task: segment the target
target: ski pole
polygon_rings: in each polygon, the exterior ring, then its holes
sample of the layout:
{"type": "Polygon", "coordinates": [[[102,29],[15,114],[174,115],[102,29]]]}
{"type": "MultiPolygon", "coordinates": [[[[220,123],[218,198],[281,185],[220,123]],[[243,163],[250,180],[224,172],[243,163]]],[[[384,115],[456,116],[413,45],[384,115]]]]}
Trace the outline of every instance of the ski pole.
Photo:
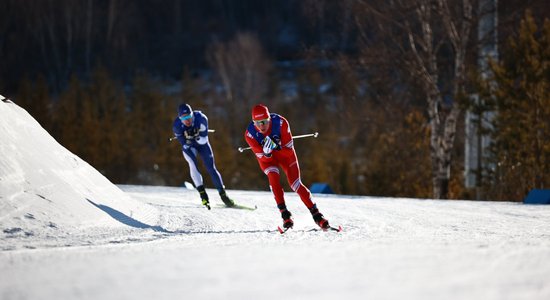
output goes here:
{"type": "MultiPolygon", "coordinates": [[[[304,138],[308,137],[312,137],[316,138],[318,136],[318,132],[314,132],[316,133],[305,134],[291,137],[294,139],[304,138]]],[[[240,147],[239,146],[238,151],[242,153],[243,151],[251,149],[251,147],[240,147]]]]}
{"type": "MultiPolygon", "coordinates": [[[[169,138],[169,142],[173,141],[174,140],[178,138],[175,136],[174,136],[169,138]]],[[[214,133],[216,131],[213,129],[208,129],[209,134],[210,133],[214,133]]]]}

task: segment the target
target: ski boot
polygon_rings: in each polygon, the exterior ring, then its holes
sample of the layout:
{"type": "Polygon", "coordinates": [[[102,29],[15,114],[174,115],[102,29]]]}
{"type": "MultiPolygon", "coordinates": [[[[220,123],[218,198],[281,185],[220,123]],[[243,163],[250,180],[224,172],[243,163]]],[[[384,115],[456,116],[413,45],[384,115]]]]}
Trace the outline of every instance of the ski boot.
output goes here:
{"type": "Polygon", "coordinates": [[[321,229],[325,230],[329,228],[329,222],[323,216],[319,211],[316,206],[316,204],[314,204],[314,205],[311,209],[310,207],[310,211],[315,222],[321,229]]]}
{"type": "Polygon", "coordinates": [[[278,205],[279,208],[281,213],[281,216],[283,220],[283,227],[286,229],[292,228],[294,224],[294,223],[291,217],[292,217],[292,214],[287,210],[286,205],[282,204],[284,205],[278,205]]]}
{"type": "Polygon", "coordinates": [[[235,205],[234,201],[227,196],[225,190],[224,191],[223,189],[219,191],[219,196],[220,194],[221,199],[227,207],[233,207],[235,205]]]}
{"type": "Polygon", "coordinates": [[[197,189],[198,190],[202,201],[202,205],[206,206],[206,207],[209,211],[211,208],[209,202],[208,196],[205,190],[204,185],[200,185],[202,186],[198,186],[197,189]]]}

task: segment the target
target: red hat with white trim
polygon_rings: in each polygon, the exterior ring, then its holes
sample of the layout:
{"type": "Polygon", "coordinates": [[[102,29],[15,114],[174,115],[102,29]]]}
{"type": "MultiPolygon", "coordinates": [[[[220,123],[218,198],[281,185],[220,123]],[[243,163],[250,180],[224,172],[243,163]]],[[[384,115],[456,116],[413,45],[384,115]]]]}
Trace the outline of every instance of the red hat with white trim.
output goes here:
{"type": "Polygon", "coordinates": [[[269,118],[270,116],[269,110],[268,109],[265,105],[261,104],[258,104],[254,106],[252,110],[252,120],[264,120],[269,118]]]}

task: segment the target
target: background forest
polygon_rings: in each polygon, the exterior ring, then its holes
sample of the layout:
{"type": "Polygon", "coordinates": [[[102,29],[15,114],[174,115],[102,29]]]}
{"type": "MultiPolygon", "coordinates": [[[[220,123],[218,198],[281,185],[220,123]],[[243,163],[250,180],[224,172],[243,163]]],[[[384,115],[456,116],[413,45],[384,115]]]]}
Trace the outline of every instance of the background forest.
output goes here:
{"type": "MultiPolygon", "coordinates": [[[[229,189],[266,189],[267,183],[252,154],[235,150],[245,144],[243,136],[253,104],[261,102],[287,118],[295,135],[319,131],[319,138],[295,140],[304,183],[327,182],[337,193],[366,195],[461,199],[521,200],[531,188],[549,188],[550,154],[550,8],[546,1],[498,1],[498,56],[491,60],[489,76],[483,76],[478,69],[479,50],[478,21],[490,12],[475,0],[427,0],[393,1],[328,0],[244,1],[215,0],[193,1],[70,0],[28,1],[6,0],[0,2],[0,93],[25,108],[60,143],[98,169],[113,182],[127,184],[180,185],[191,178],[177,142],[168,142],[179,102],[185,102],[208,115],[210,127],[217,132],[209,134],[218,167],[229,189]],[[496,112],[484,134],[493,140],[487,155],[488,168],[480,170],[477,191],[464,186],[464,113],[467,109],[482,117],[487,112],[496,112]]],[[[212,186],[209,177],[204,175],[207,186],[212,186]]]]}

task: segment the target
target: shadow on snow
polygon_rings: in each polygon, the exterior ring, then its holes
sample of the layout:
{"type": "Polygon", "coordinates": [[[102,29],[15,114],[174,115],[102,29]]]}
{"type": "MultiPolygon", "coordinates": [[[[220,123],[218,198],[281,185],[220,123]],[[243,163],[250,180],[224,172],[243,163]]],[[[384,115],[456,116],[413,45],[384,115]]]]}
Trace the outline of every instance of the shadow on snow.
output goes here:
{"type": "Polygon", "coordinates": [[[131,227],[143,229],[151,229],[155,231],[172,235],[173,234],[183,234],[187,235],[198,234],[228,234],[251,233],[262,233],[260,232],[270,233],[277,232],[277,230],[225,230],[227,231],[219,230],[196,230],[198,231],[179,230],[171,231],[163,228],[160,226],[154,226],[143,223],[117,210],[105,205],[95,203],[89,199],[85,199],[90,203],[101,210],[106,213],[114,219],[121,223],[131,227]]]}
{"type": "Polygon", "coordinates": [[[123,213],[108,206],[100,204],[95,203],[89,199],[85,199],[89,202],[96,207],[100,209],[116,220],[123,224],[127,225],[131,227],[143,229],[151,229],[158,232],[168,232],[167,230],[159,226],[152,226],[141,222],[131,217],[126,215],[123,213]]]}

